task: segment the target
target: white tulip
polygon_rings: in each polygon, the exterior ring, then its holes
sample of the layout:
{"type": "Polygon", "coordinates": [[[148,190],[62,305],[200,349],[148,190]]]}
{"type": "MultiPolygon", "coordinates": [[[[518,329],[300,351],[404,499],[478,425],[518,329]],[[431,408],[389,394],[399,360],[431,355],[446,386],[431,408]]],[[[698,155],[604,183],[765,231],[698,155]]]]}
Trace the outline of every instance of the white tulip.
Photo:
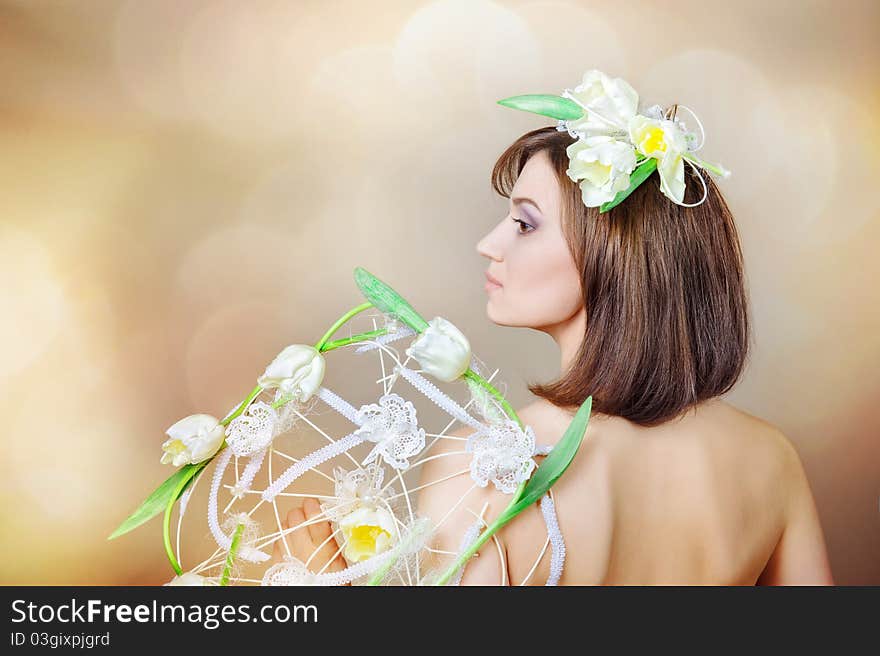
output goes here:
{"type": "Polygon", "coordinates": [[[441,317],[436,317],[430,321],[428,326],[412,343],[406,350],[406,354],[416,359],[419,363],[423,371],[444,382],[451,382],[457,379],[469,369],[471,358],[471,350],[468,340],[452,323],[441,317]]]}
{"type": "Polygon", "coordinates": [[[264,389],[279,387],[285,395],[290,395],[303,402],[308,400],[320,387],[325,373],[325,363],[323,355],[315,348],[309,345],[296,344],[285,347],[267,367],[263,375],[258,378],[257,383],[264,389]]]}
{"type": "Polygon", "coordinates": [[[381,553],[392,546],[393,537],[396,533],[394,517],[389,511],[381,507],[372,508],[365,506],[361,506],[340,520],[339,525],[345,540],[345,545],[343,554],[349,562],[357,562],[381,553]]]}
{"type": "Polygon", "coordinates": [[[211,578],[205,577],[190,571],[191,572],[185,572],[175,577],[164,585],[167,586],[214,586],[218,585],[217,581],[211,578]]]}
{"type": "Polygon", "coordinates": [[[567,174],[572,180],[579,183],[584,204],[588,207],[597,207],[614,199],[617,193],[628,188],[630,184],[630,174],[635,167],[636,161],[635,151],[632,145],[609,136],[598,135],[577,140],[567,147],[569,166],[567,174]]]}
{"type": "Polygon", "coordinates": [[[214,455],[220,447],[224,438],[224,428],[215,417],[205,414],[194,414],[180,420],[167,429],[166,433],[169,437],[162,446],[164,452],[161,458],[161,463],[166,464],[170,463],[177,467],[186,464],[193,464],[204,461],[214,455]]]}

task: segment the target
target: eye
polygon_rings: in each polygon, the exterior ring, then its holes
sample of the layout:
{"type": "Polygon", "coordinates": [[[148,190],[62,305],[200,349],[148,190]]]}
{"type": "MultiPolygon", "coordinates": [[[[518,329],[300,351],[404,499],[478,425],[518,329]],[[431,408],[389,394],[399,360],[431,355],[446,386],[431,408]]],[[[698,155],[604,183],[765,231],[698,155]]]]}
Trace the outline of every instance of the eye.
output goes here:
{"type": "Polygon", "coordinates": [[[511,216],[511,219],[519,225],[517,230],[517,234],[523,235],[529,233],[535,229],[534,227],[524,221],[511,216]],[[527,228],[527,230],[523,231],[523,227],[527,228]]]}

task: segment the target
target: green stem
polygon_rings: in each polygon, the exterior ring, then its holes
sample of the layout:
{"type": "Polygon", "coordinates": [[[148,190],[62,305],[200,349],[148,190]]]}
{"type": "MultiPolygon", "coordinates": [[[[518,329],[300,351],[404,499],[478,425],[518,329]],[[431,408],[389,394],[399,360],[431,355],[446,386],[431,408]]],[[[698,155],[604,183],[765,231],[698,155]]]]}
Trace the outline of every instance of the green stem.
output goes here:
{"type": "Polygon", "coordinates": [[[332,350],[349,344],[367,340],[368,339],[388,333],[388,328],[383,328],[375,330],[330,342],[326,342],[321,349],[322,352],[327,352],[332,350]]]}
{"type": "MultiPolygon", "coordinates": [[[[455,574],[480,548],[490,537],[514,517],[510,512],[516,501],[515,499],[479,537],[468,549],[467,548],[434,584],[438,586],[444,586],[455,574]]],[[[524,482],[517,491],[514,497],[518,498],[524,485],[524,482]]]]}
{"type": "Polygon", "coordinates": [[[182,478],[171,495],[165,509],[163,521],[163,539],[167,557],[172,566],[177,574],[180,575],[182,571],[171,546],[170,535],[170,522],[172,510],[175,503],[179,498],[184,490],[201,472],[209,463],[213,458],[211,458],[195,465],[191,471],[191,475],[182,478]]]}
{"type": "Polygon", "coordinates": [[[173,506],[176,499],[174,499],[166,506],[165,515],[163,526],[163,537],[164,545],[167,557],[176,574],[180,575],[182,570],[177,560],[172,547],[170,539],[170,517],[173,506]]]}
{"type": "Polygon", "coordinates": [[[523,480],[514,493],[511,501],[508,506],[471,546],[461,554],[453,564],[444,573],[435,583],[435,585],[444,585],[457,571],[461,567],[466,563],[493,534],[514,517],[517,513],[509,514],[520,499],[529,480],[523,480]]]}
{"type": "Polygon", "coordinates": [[[221,586],[227,586],[232,568],[239,546],[239,544],[244,527],[244,523],[239,523],[236,528],[226,560],[220,583],[221,586]]]}
{"type": "Polygon", "coordinates": [[[717,175],[724,177],[729,176],[729,171],[718,165],[714,165],[703,160],[689,153],[684,153],[683,157],[693,162],[717,175]]]}
{"type": "Polygon", "coordinates": [[[221,425],[226,426],[234,419],[238,417],[249,405],[252,400],[264,389],[261,386],[257,385],[249,394],[245,400],[237,407],[236,411],[227,418],[219,422],[221,425]]]}
{"type": "Polygon", "coordinates": [[[515,420],[521,428],[525,427],[515,411],[506,399],[485,379],[470,368],[461,376],[478,383],[497,399],[507,413],[509,417],[515,420]]]}
{"type": "Polygon", "coordinates": [[[271,404],[272,409],[276,409],[284,405],[290,401],[294,398],[292,394],[288,394],[279,398],[279,399],[271,404]]]}
{"type": "Polygon", "coordinates": [[[336,321],[326,333],[322,337],[315,346],[318,351],[322,351],[325,343],[342,325],[355,315],[373,306],[371,302],[366,302],[350,310],[336,321]]]}
{"type": "Polygon", "coordinates": [[[165,509],[163,525],[163,539],[167,557],[177,575],[182,574],[182,569],[175,555],[171,544],[170,535],[170,520],[173,507],[175,503],[180,495],[183,488],[189,479],[185,479],[180,482],[171,497],[165,509]]]}

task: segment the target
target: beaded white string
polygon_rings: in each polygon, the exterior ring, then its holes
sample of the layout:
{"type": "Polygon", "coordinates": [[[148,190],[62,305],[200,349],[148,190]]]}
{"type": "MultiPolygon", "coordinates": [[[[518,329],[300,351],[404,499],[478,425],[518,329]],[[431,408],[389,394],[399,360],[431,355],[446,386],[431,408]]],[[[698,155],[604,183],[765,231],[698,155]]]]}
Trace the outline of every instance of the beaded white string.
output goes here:
{"type": "Polygon", "coordinates": [[[558,520],[555,511],[555,505],[551,497],[549,492],[542,497],[540,504],[540,508],[546,524],[552,547],[551,555],[550,572],[546,585],[551,586],[557,585],[562,575],[566,553],[564,540],[558,524],[558,520]]]}

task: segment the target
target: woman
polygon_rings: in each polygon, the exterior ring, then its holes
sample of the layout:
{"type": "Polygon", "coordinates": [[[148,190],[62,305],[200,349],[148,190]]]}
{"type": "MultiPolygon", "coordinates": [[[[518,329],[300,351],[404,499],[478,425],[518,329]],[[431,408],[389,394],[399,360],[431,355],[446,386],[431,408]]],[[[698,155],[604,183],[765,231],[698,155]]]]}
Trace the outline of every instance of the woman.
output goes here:
{"type": "MultiPolygon", "coordinates": [[[[572,135],[548,127],[524,134],[498,159],[492,175],[494,190],[510,199],[509,212],[476,248],[487,260],[487,315],[498,325],[532,328],[546,333],[559,345],[562,376],[552,384],[528,386],[539,399],[516,412],[534,430],[539,444],[555,444],[586,397],[593,395],[593,411],[579,454],[551,491],[567,549],[561,584],[833,584],[822,532],[810,488],[796,449],[778,429],[718,398],[734,386],[745,365],[750,338],[742,259],[734,219],[713,180],[707,179],[707,201],[696,207],[682,207],[661,194],[655,178],[637,187],[625,201],[604,215],[582,203],[580,187],[566,175],[572,135]]],[[[418,510],[440,524],[430,546],[437,551],[437,569],[448,564],[477,509],[488,522],[506,506],[510,498],[491,487],[477,488],[467,475],[469,456],[461,452],[423,464],[422,481],[437,482],[420,491],[418,510]],[[467,500],[450,511],[450,498],[467,500]]],[[[544,584],[551,570],[547,531],[540,509],[534,504],[487,542],[465,569],[461,584],[544,584]]],[[[293,553],[304,561],[319,547],[311,568],[342,569],[345,565],[327,522],[297,528],[287,539],[293,553]]],[[[287,515],[287,527],[296,526],[321,513],[316,499],[310,499],[287,515]]],[[[461,442],[441,440],[448,452],[459,450],[461,442]]],[[[463,429],[449,435],[464,439],[471,430],[463,429]]]]}

